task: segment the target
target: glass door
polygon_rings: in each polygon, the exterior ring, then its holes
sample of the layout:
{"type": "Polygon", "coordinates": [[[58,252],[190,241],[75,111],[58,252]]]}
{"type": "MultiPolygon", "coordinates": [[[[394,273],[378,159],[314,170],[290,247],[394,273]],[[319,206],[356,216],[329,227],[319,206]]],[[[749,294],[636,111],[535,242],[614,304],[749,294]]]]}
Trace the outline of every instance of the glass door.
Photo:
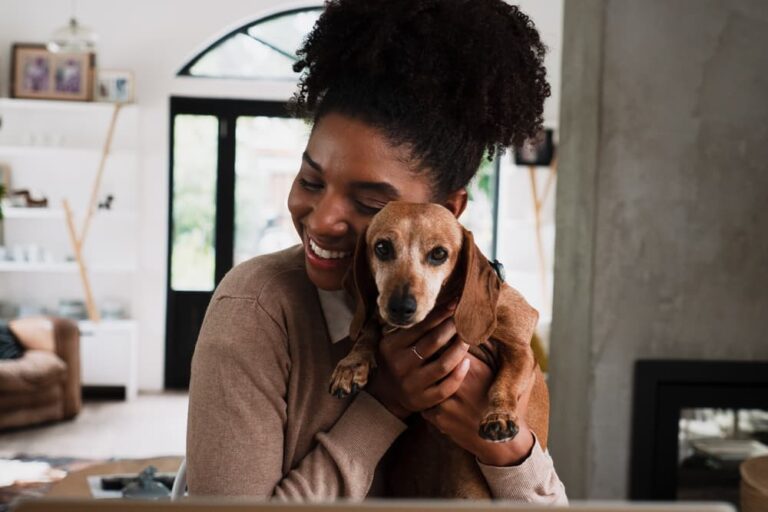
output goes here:
{"type": "Polygon", "coordinates": [[[183,388],[188,387],[191,358],[207,306],[216,286],[233,266],[255,256],[286,248],[299,242],[288,213],[286,203],[292,180],[298,170],[310,127],[300,120],[288,118],[284,103],[173,97],[171,101],[171,136],[168,275],[166,325],[165,388],[183,388]]]}
{"type": "Polygon", "coordinates": [[[233,263],[236,265],[257,255],[270,253],[301,242],[293,226],[287,206],[287,198],[294,178],[298,170],[309,133],[309,127],[302,120],[261,116],[241,116],[236,119],[235,185],[235,227],[233,263]]]}

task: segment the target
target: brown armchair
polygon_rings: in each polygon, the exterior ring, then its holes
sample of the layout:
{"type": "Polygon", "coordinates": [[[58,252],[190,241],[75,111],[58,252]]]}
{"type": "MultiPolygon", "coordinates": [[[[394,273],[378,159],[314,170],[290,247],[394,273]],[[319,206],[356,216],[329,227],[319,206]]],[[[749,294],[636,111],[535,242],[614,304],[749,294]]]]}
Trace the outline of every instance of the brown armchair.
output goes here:
{"type": "Polygon", "coordinates": [[[20,359],[0,360],[0,430],[75,417],[81,409],[79,330],[74,321],[57,317],[39,316],[11,320],[8,325],[11,331],[19,340],[26,350],[20,359]]]}

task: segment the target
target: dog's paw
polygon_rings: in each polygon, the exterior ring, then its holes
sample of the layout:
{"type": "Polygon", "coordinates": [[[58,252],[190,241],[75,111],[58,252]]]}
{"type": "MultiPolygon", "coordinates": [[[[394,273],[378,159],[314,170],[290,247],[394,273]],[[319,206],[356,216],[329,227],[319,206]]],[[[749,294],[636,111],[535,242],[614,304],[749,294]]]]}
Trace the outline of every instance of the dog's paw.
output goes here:
{"type": "Polygon", "coordinates": [[[492,442],[503,442],[511,440],[517,435],[519,428],[517,425],[516,416],[508,412],[494,412],[486,415],[480,425],[479,434],[482,438],[492,442]]]}
{"type": "Polygon", "coordinates": [[[369,374],[372,368],[371,362],[361,361],[348,362],[342,359],[336,367],[331,378],[329,391],[332,395],[338,398],[345,398],[351,395],[354,395],[367,384],[369,374]]]}

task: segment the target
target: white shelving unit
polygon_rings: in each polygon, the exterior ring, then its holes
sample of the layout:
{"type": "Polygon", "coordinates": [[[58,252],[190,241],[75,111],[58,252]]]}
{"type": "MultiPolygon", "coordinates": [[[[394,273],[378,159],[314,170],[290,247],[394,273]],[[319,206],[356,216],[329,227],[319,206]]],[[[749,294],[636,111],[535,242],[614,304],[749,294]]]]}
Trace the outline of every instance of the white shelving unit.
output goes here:
{"type": "MultiPolygon", "coordinates": [[[[35,198],[42,196],[48,198],[48,208],[4,207],[4,250],[0,251],[0,301],[23,306],[26,311],[39,307],[45,312],[56,314],[60,300],[84,300],[84,293],[68,235],[62,202],[66,197],[74,211],[76,231],[80,232],[114,105],[106,103],[27,100],[0,98],[0,164],[10,168],[12,190],[28,189],[35,198]]],[[[138,238],[137,196],[138,192],[138,110],[134,104],[121,107],[98,197],[101,202],[109,193],[115,197],[111,209],[99,209],[93,218],[84,247],[84,255],[97,307],[105,301],[118,301],[125,307],[126,320],[80,321],[82,382],[83,386],[123,386],[128,400],[137,394],[137,346],[140,326],[131,317],[137,308],[138,238]]]]}

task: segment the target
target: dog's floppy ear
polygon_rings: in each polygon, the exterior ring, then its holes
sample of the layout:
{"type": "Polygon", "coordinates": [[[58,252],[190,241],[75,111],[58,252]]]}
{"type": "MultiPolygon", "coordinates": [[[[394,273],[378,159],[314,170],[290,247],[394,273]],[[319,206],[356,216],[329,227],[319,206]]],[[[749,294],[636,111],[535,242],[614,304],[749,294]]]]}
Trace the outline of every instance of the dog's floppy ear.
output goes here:
{"type": "Polygon", "coordinates": [[[494,331],[497,325],[496,308],[502,283],[493,268],[475,244],[472,233],[462,227],[463,235],[462,250],[451,278],[449,287],[461,294],[454,316],[458,336],[464,341],[472,345],[477,344],[487,339],[494,331]]]}
{"type": "Polygon", "coordinates": [[[366,230],[359,235],[356,245],[352,263],[343,281],[343,286],[355,299],[355,312],[350,327],[350,337],[353,341],[357,339],[361,330],[373,312],[377,290],[367,257],[366,230]]]}

